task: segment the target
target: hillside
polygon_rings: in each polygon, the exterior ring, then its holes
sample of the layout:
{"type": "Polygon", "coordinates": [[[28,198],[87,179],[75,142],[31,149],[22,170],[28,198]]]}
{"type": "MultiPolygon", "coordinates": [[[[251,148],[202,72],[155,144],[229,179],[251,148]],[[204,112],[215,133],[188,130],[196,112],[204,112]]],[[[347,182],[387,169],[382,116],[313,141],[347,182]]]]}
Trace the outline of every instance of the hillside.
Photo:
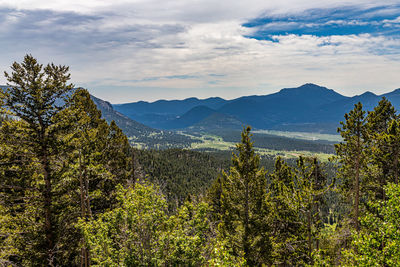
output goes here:
{"type": "Polygon", "coordinates": [[[188,130],[193,131],[193,130],[198,131],[208,131],[212,130],[217,131],[221,129],[231,129],[233,130],[238,129],[242,129],[245,124],[237,119],[236,117],[218,112],[215,112],[198,122],[188,128],[188,130]]]}
{"type": "Polygon", "coordinates": [[[102,116],[109,122],[114,120],[118,126],[122,129],[127,136],[139,136],[148,135],[154,133],[160,133],[160,130],[153,129],[140,123],[135,121],[120,113],[114,110],[112,105],[108,102],[98,98],[92,95],[91,97],[94,102],[102,113],[102,116]]]}
{"type": "Polygon", "coordinates": [[[190,144],[196,141],[189,137],[184,135],[169,131],[164,131],[151,128],[131,119],[115,110],[114,110],[112,105],[108,102],[95,97],[91,96],[92,99],[101,111],[104,118],[109,122],[114,120],[116,123],[123,131],[133,143],[134,145],[139,146],[143,148],[166,148],[177,147],[182,148],[190,146],[190,144]]]}
{"type": "Polygon", "coordinates": [[[195,124],[199,122],[216,112],[215,110],[210,108],[206,106],[201,105],[193,108],[188,111],[181,116],[173,120],[168,126],[172,129],[177,129],[186,128],[195,124]]]}
{"type": "Polygon", "coordinates": [[[306,84],[296,88],[285,88],[276,93],[263,96],[251,96],[239,98],[225,105],[219,110],[220,112],[236,116],[242,121],[256,128],[263,129],[267,129],[281,125],[291,123],[310,123],[310,116],[316,108],[346,98],[332,90],[312,84],[306,84]]]}

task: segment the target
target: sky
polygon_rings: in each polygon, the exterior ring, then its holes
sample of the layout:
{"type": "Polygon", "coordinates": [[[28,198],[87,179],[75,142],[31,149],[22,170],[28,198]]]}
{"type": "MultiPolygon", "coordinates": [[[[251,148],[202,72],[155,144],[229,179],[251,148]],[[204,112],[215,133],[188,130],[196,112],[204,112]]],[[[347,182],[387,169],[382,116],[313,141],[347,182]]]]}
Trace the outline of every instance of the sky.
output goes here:
{"type": "MultiPolygon", "coordinates": [[[[261,95],[273,93],[283,88],[297,87],[305,83],[313,83],[330,88],[344,95],[351,96],[370,91],[380,95],[400,87],[400,0],[373,1],[369,0],[283,0],[277,1],[255,0],[112,0],[0,0],[0,71],[10,71],[10,66],[14,61],[21,62],[25,54],[31,54],[44,64],[51,62],[70,66],[71,82],[76,86],[87,88],[93,95],[113,103],[124,103],[142,100],[153,101],[160,99],[183,99],[189,97],[207,98],[217,96],[230,99],[245,95],[261,95]]],[[[5,76],[0,74],[0,84],[6,84],[5,76]]]]}

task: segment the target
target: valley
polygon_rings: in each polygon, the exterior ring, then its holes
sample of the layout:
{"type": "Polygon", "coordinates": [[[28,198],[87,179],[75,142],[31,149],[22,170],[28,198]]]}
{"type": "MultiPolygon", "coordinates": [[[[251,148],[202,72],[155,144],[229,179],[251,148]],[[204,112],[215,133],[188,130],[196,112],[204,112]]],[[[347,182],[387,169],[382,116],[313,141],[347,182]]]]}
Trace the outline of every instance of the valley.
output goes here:
{"type": "Polygon", "coordinates": [[[398,90],[380,96],[367,92],[361,95],[350,97],[343,96],[331,89],[313,84],[305,84],[299,87],[283,89],[276,93],[268,95],[246,96],[231,100],[227,100],[217,97],[204,99],[190,98],[182,100],[161,100],[153,102],[142,101],[130,103],[113,105],[92,95],[92,98],[102,112],[104,118],[108,121],[115,120],[118,125],[128,137],[132,146],[141,149],[157,149],[180,148],[206,152],[219,151],[231,151],[240,140],[240,133],[244,126],[251,125],[253,129],[253,136],[256,151],[261,155],[275,157],[279,155],[288,158],[294,158],[300,155],[318,155],[321,159],[326,160],[334,153],[333,144],[340,142],[342,138],[335,132],[344,113],[359,101],[363,101],[366,110],[371,110],[379,101],[383,97],[388,98],[396,108],[400,106],[400,91],[398,90]]]}

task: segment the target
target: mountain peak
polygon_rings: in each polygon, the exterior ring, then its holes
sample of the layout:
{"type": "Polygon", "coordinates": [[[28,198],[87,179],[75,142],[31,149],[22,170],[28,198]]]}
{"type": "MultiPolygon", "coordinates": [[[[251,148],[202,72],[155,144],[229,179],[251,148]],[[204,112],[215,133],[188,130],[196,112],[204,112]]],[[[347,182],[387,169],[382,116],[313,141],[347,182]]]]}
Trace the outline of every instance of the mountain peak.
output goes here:
{"type": "Polygon", "coordinates": [[[331,93],[338,94],[334,90],[321,86],[311,83],[307,83],[298,87],[292,88],[285,88],[280,90],[279,93],[290,93],[303,94],[310,93],[314,94],[316,93],[323,94],[328,93],[333,94],[331,93]]]}
{"type": "Polygon", "coordinates": [[[367,91],[362,94],[358,96],[362,97],[376,97],[377,95],[369,91],[367,91]]]}
{"type": "Polygon", "coordinates": [[[297,88],[319,88],[326,89],[328,88],[324,87],[311,83],[308,83],[304,84],[297,88]]]}

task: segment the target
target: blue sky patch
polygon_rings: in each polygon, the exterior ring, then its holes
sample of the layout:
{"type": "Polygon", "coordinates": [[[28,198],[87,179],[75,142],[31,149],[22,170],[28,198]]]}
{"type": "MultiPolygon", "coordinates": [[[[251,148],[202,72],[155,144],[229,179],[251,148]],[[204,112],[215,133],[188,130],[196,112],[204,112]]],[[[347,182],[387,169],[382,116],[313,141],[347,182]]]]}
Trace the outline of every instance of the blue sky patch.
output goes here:
{"type": "Polygon", "coordinates": [[[241,25],[255,31],[245,37],[261,40],[267,40],[274,41],[273,36],[286,35],[292,34],[299,35],[312,35],[320,37],[336,35],[357,35],[362,34],[381,35],[393,37],[400,37],[400,5],[393,6],[382,6],[370,8],[362,8],[354,6],[324,9],[313,9],[307,10],[301,13],[272,16],[263,16],[251,20],[241,25]]]}

